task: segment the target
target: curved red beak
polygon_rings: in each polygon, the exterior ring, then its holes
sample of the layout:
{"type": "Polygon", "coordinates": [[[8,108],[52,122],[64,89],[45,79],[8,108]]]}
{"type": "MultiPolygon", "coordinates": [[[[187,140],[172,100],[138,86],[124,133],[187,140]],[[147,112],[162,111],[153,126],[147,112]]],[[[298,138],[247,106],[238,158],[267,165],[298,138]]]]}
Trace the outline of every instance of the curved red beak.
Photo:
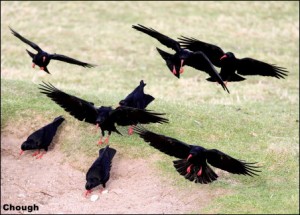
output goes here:
{"type": "Polygon", "coordinates": [[[219,59],[221,60],[228,57],[227,56],[226,54],[224,55],[219,59]]]}
{"type": "Polygon", "coordinates": [[[192,154],[190,154],[187,158],[188,161],[192,156],[192,154]]]}

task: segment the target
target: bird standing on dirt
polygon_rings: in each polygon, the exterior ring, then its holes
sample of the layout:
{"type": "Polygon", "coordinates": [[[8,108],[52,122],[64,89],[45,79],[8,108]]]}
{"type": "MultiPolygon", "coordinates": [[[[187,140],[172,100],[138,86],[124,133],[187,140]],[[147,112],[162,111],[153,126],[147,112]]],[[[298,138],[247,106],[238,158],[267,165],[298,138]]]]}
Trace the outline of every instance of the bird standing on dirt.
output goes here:
{"type": "Polygon", "coordinates": [[[208,163],[216,167],[231,173],[236,174],[240,174],[252,176],[257,174],[254,172],[261,172],[255,168],[258,168],[252,164],[256,163],[247,163],[243,161],[234,158],[216,149],[206,149],[203,147],[194,145],[190,145],[173,138],[155,133],[147,130],[140,126],[136,126],[134,130],[145,142],[149,142],[150,146],[151,146],[171,156],[177,157],[181,159],[173,161],[174,166],[181,176],[182,175],[187,179],[196,183],[204,183],[202,184],[210,183],[216,180],[218,176],[210,167],[208,163]]]}
{"type": "Polygon", "coordinates": [[[48,150],[48,148],[54,137],[58,128],[65,119],[61,116],[60,116],[56,118],[51,123],[35,131],[30,135],[28,137],[26,141],[22,143],[21,148],[20,155],[22,155],[25,150],[31,150],[38,149],[38,151],[31,156],[35,156],[39,154],[41,149],[45,150],[42,154],[36,157],[37,158],[41,158],[48,150]]]}
{"type": "MultiPolygon", "coordinates": [[[[244,58],[240,59],[236,58],[234,54],[230,52],[225,53],[221,48],[215,45],[203,42],[194,38],[190,38],[181,36],[183,38],[179,38],[181,46],[186,49],[188,49],[195,52],[200,51],[204,53],[210,60],[214,65],[221,68],[220,75],[223,81],[228,82],[236,82],[245,80],[245,78],[239,75],[254,75],[269,76],[279,78],[285,78],[287,72],[286,68],[279,67],[273,64],[269,64],[252,58],[244,58]]],[[[211,81],[219,81],[213,77],[211,77],[206,80],[211,81]]]]}
{"type": "Polygon", "coordinates": [[[45,94],[68,112],[74,117],[79,120],[96,125],[98,127],[100,127],[102,136],[100,138],[98,144],[103,144],[102,139],[105,135],[104,131],[108,131],[108,136],[104,142],[108,144],[111,132],[115,132],[122,135],[117,129],[115,125],[116,124],[120,126],[126,126],[133,125],[139,123],[143,124],[154,123],[165,123],[169,120],[161,117],[162,113],[157,113],[146,110],[122,106],[120,106],[115,109],[111,108],[113,107],[102,106],[98,108],[94,106],[94,103],[90,102],[84,100],[68,94],[56,88],[51,84],[47,84],[43,82],[44,84],[40,84],[41,93],[45,94]]]}
{"type": "Polygon", "coordinates": [[[99,156],[94,162],[86,174],[86,182],[87,180],[85,187],[86,191],[85,196],[86,196],[93,191],[90,191],[95,187],[102,184],[103,188],[107,187],[106,186],[106,182],[109,180],[110,176],[110,172],[113,158],[116,153],[115,149],[111,148],[110,149],[108,145],[106,147],[99,150],[99,156]]]}
{"type": "MultiPolygon", "coordinates": [[[[119,105],[122,106],[130,107],[134,108],[143,109],[143,110],[155,99],[153,96],[144,93],[144,88],[146,85],[142,79],[140,82],[140,85],[135,88],[127,97],[119,102],[119,105]]],[[[128,130],[128,134],[131,135],[133,134],[133,129],[132,129],[134,125],[131,125],[128,130]]]]}
{"type": "Polygon", "coordinates": [[[178,42],[165,35],[162,34],[152,28],[148,28],[144,26],[139,24],[138,26],[133,25],[132,28],[142,32],[156,39],[162,44],[176,51],[176,53],[172,55],[158,48],[157,49],[162,58],[166,61],[166,64],[172,73],[178,78],[180,78],[180,74],[184,72],[183,66],[186,65],[194,68],[198,70],[203,71],[209,74],[209,75],[220,83],[224,90],[226,90],[229,94],[229,91],[223,81],[214,67],[210,61],[203,52],[200,51],[196,52],[192,52],[186,49],[183,49],[178,42]]]}
{"type": "Polygon", "coordinates": [[[33,65],[32,64],[33,69],[37,64],[39,66],[41,70],[43,70],[49,74],[51,73],[48,70],[47,66],[50,62],[50,60],[58,60],[72,64],[73,64],[89,68],[97,66],[95,65],[83,62],[77,60],[64,55],[58,54],[50,54],[44,51],[36,44],[30,41],[22,36],[11,28],[9,27],[13,35],[20,39],[22,41],[30,46],[38,52],[39,53],[35,54],[31,52],[26,49],[27,52],[32,59],[33,65]]]}

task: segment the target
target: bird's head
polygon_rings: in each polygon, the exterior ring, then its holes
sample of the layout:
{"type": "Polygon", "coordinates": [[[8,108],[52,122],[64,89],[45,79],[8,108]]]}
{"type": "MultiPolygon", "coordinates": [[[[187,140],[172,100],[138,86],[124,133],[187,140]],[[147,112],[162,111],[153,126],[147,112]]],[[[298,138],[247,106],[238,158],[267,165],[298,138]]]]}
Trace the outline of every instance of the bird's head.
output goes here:
{"type": "Polygon", "coordinates": [[[119,103],[120,106],[127,106],[128,105],[127,101],[123,100],[122,99],[119,103]]]}
{"type": "Polygon", "coordinates": [[[26,141],[22,143],[21,148],[21,150],[26,151],[24,150],[29,150],[36,149],[36,145],[33,140],[29,139],[30,140],[26,140],[26,141]]]}
{"type": "Polygon", "coordinates": [[[224,54],[220,59],[221,61],[227,59],[235,59],[235,55],[231,52],[228,52],[224,54]]]}
{"type": "Polygon", "coordinates": [[[98,115],[96,120],[96,124],[99,123],[97,124],[102,124],[109,115],[110,111],[112,111],[112,107],[100,106],[102,107],[98,108],[98,115]]]}
{"type": "Polygon", "coordinates": [[[85,188],[86,190],[90,190],[99,185],[100,184],[99,179],[95,178],[90,178],[86,183],[85,188]]]}

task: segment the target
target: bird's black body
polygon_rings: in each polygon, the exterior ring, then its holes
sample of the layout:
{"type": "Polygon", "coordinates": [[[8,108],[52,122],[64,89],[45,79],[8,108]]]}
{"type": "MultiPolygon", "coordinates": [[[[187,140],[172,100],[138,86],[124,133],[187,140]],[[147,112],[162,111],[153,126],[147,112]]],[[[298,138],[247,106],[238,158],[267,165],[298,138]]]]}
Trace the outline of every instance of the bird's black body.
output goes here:
{"type": "Polygon", "coordinates": [[[37,65],[43,70],[49,74],[50,74],[47,67],[50,62],[50,60],[58,60],[72,64],[90,68],[96,66],[96,65],[91,64],[83,62],[77,60],[64,55],[58,54],[50,54],[44,51],[36,44],[30,41],[22,36],[11,28],[10,27],[11,33],[22,41],[30,46],[37,51],[37,54],[35,54],[27,50],[26,50],[30,57],[32,58],[33,66],[37,65]]]}
{"type": "Polygon", "coordinates": [[[125,126],[132,125],[140,123],[142,124],[155,123],[164,123],[169,121],[162,117],[163,114],[140,109],[123,106],[120,106],[115,109],[111,107],[102,106],[98,108],[91,102],[86,101],[77,97],[70,95],[54,87],[53,85],[44,83],[44,85],[40,84],[41,93],[45,94],[49,97],[68,112],[74,117],[79,120],[99,126],[101,130],[103,136],[105,135],[104,131],[108,131],[109,136],[113,132],[121,134],[116,128],[116,124],[120,126],[125,126]]]}
{"type": "Polygon", "coordinates": [[[39,149],[37,150],[43,149],[48,152],[48,148],[54,137],[56,133],[58,128],[65,119],[61,116],[60,116],[56,118],[50,123],[35,131],[30,135],[28,137],[26,141],[22,143],[21,147],[21,151],[39,149]]]}
{"type": "Polygon", "coordinates": [[[158,51],[161,56],[166,62],[166,64],[171,72],[178,78],[180,78],[180,74],[183,73],[183,66],[186,65],[205,72],[220,83],[224,90],[226,90],[229,94],[229,91],[221,78],[210,61],[205,55],[205,54],[200,51],[196,52],[192,52],[188,50],[181,47],[179,42],[176,41],[165,35],[164,35],[153,29],[140,25],[137,26],[133,25],[132,27],[137,30],[142,32],[156,39],[161,43],[169,48],[173,49],[176,53],[172,55],[162,50],[157,48],[158,51]]]}
{"type": "Polygon", "coordinates": [[[164,153],[175,157],[180,159],[173,162],[175,167],[177,171],[187,179],[196,183],[204,183],[204,184],[212,182],[216,180],[218,176],[210,167],[208,163],[216,167],[231,173],[236,174],[240,174],[252,176],[257,174],[254,172],[259,172],[253,164],[256,163],[247,163],[243,161],[234,158],[216,149],[206,149],[203,147],[194,145],[190,145],[173,138],[155,133],[147,130],[140,126],[138,126],[133,129],[145,142],[149,142],[149,145],[159,150],[164,153]]]}
{"type": "MultiPolygon", "coordinates": [[[[275,77],[279,79],[282,78],[284,79],[288,72],[285,68],[277,66],[273,64],[269,64],[252,58],[244,58],[240,59],[236,58],[234,54],[230,52],[225,53],[221,48],[215,45],[203,42],[194,38],[183,37],[179,38],[181,46],[186,49],[196,52],[200,51],[204,53],[210,60],[214,65],[221,68],[220,75],[223,81],[230,82],[236,82],[245,80],[245,78],[239,75],[255,75],[268,76],[275,77]]],[[[216,81],[216,78],[211,77],[206,80],[211,81],[216,81]]]]}
{"type": "Polygon", "coordinates": [[[127,97],[119,102],[119,105],[121,106],[134,107],[132,108],[144,109],[155,99],[153,96],[144,93],[144,88],[146,85],[142,79],[140,82],[140,85],[135,88],[131,93],[127,95],[127,97]]]}
{"type": "Polygon", "coordinates": [[[95,187],[101,184],[102,184],[103,188],[107,187],[106,186],[106,182],[109,180],[110,176],[110,172],[112,164],[112,160],[115,154],[116,154],[116,150],[112,148],[111,148],[107,145],[106,147],[99,150],[99,156],[93,163],[86,174],[86,181],[85,189],[89,191],[95,187]]]}

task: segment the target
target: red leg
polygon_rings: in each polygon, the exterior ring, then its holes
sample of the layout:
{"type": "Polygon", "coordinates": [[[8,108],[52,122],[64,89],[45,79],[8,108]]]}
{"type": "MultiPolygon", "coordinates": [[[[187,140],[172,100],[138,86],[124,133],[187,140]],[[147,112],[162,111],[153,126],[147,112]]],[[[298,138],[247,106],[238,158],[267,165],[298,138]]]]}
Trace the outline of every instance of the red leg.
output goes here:
{"type": "Polygon", "coordinates": [[[104,188],[100,187],[99,190],[100,194],[101,192],[101,195],[104,190],[104,188]]]}
{"type": "Polygon", "coordinates": [[[40,67],[40,70],[44,70],[44,67],[40,67]]]}
{"type": "Polygon", "coordinates": [[[19,154],[21,156],[22,155],[24,151],[22,149],[19,154]]]}
{"type": "Polygon", "coordinates": [[[40,152],[40,150],[37,151],[31,156],[35,156],[39,154],[40,152]]]}
{"type": "Polygon", "coordinates": [[[182,58],[181,60],[180,73],[183,73],[184,72],[183,65],[184,60],[182,58]]]}
{"type": "Polygon", "coordinates": [[[190,173],[191,169],[193,165],[192,163],[187,169],[187,173],[190,173]]]}
{"type": "Polygon", "coordinates": [[[38,159],[42,158],[42,156],[47,152],[43,152],[42,154],[36,157],[36,159],[38,159]]]}
{"type": "Polygon", "coordinates": [[[98,145],[102,145],[103,143],[102,138],[104,137],[101,136],[98,142],[98,145]]]}
{"type": "Polygon", "coordinates": [[[86,198],[88,194],[92,193],[92,191],[90,190],[86,190],[85,195],[86,198]]]}
{"type": "Polygon", "coordinates": [[[130,126],[129,125],[128,134],[131,135],[132,135],[134,131],[133,130],[134,125],[130,126]]]}
{"type": "Polygon", "coordinates": [[[33,62],[32,67],[33,68],[35,68],[35,64],[33,62]]]}
{"type": "Polygon", "coordinates": [[[108,135],[104,142],[107,144],[109,143],[109,141],[110,135],[108,135]]]}
{"type": "Polygon", "coordinates": [[[197,176],[201,176],[202,172],[202,167],[200,167],[200,169],[197,174],[197,176]]]}
{"type": "Polygon", "coordinates": [[[176,75],[176,71],[175,66],[174,64],[173,67],[172,73],[175,75],[176,75]]]}

